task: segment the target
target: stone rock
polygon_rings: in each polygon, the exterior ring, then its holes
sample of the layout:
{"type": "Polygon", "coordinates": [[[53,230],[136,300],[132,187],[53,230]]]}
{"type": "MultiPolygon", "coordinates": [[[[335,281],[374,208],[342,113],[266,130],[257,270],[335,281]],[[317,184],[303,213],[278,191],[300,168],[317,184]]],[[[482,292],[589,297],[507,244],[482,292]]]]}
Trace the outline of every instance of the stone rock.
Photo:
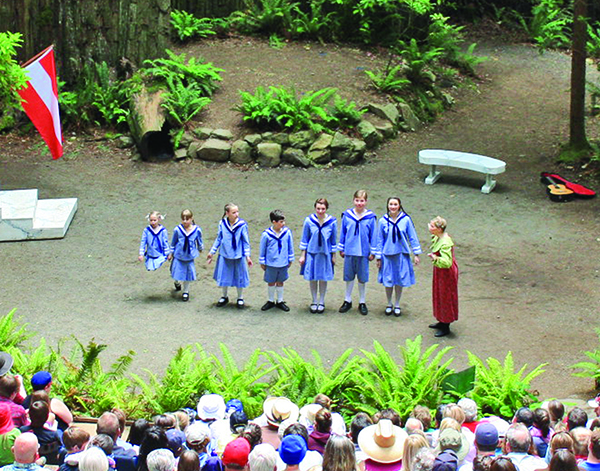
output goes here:
{"type": "Polygon", "coordinates": [[[231,143],[217,139],[209,139],[198,149],[197,157],[202,160],[216,162],[224,162],[230,159],[231,143]]]}
{"type": "Polygon", "coordinates": [[[309,167],[311,164],[311,160],[307,157],[305,153],[302,149],[292,148],[288,148],[283,151],[282,156],[282,160],[295,166],[302,167],[309,167]]]}
{"type": "Polygon", "coordinates": [[[333,136],[329,134],[323,133],[317,139],[310,147],[310,151],[318,151],[328,149],[331,145],[333,138],[333,136]]]}
{"type": "Polygon", "coordinates": [[[331,152],[330,148],[324,148],[326,149],[309,150],[308,157],[310,161],[316,163],[314,164],[323,165],[328,163],[332,160],[331,152]]]}
{"type": "Polygon", "coordinates": [[[199,139],[201,140],[205,140],[209,138],[213,131],[211,128],[203,127],[199,127],[201,128],[197,128],[192,131],[195,136],[199,139]]]}
{"type": "Polygon", "coordinates": [[[446,92],[442,92],[441,94],[444,105],[448,108],[454,105],[455,103],[455,101],[454,97],[450,94],[446,92]]]}
{"type": "Polygon", "coordinates": [[[185,148],[187,148],[194,140],[194,136],[190,133],[186,131],[187,132],[184,132],[179,142],[179,146],[185,148]]]}
{"type": "Polygon", "coordinates": [[[233,136],[232,132],[226,129],[214,129],[209,137],[224,140],[232,140],[233,136]]]}
{"type": "Polygon", "coordinates": [[[130,136],[120,136],[116,141],[116,145],[119,149],[123,149],[132,147],[135,143],[134,139],[130,136]]]}
{"type": "Polygon", "coordinates": [[[273,132],[264,132],[266,133],[262,133],[261,136],[263,141],[269,141],[274,134],[273,132]]]}
{"type": "MultiPolygon", "coordinates": [[[[397,135],[397,128],[389,122],[386,121],[380,124],[375,125],[375,129],[382,135],[384,139],[394,139],[397,135]]],[[[368,146],[368,141],[367,144],[368,146]]]]}
{"type": "Polygon", "coordinates": [[[287,133],[275,133],[268,139],[271,143],[272,142],[282,145],[280,146],[285,146],[289,145],[289,134],[287,133]]]}
{"type": "Polygon", "coordinates": [[[188,149],[184,148],[178,148],[174,153],[174,160],[178,161],[186,159],[188,156],[188,149]]]}
{"type": "MultiPolygon", "coordinates": [[[[357,126],[357,130],[366,143],[369,148],[374,148],[382,142],[382,135],[380,134],[372,123],[366,120],[361,120],[357,126]]],[[[391,123],[386,123],[391,126],[391,123]]]]}
{"type": "Polygon", "coordinates": [[[253,161],[252,152],[252,147],[249,143],[244,140],[235,140],[232,145],[230,158],[233,163],[240,164],[247,164],[253,161]]]}
{"type": "Polygon", "coordinates": [[[304,149],[309,147],[313,143],[314,137],[314,133],[310,131],[298,131],[300,132],[293,133],[289,135],[289,143],[291,147],[300,149],[304,149]]]}
{"type": "Polygon", "coordinates": [[[367,105],[367,109],[372,113],[379,117],[387,120],[393,124],[397,124],[400,116],[397,107],[390,103],[384,105],[371,103],[367,105]]]}
{"type": "Polygon", "coordinates": [[[275,167],[279,165],[281,161],[282,147],[280,144],[268,142],[264,143],[264,142],[257,145],[257,161],[260,166],[267,167],[275,167]]]}
{"type": "Polygon", "coordinates": [[[249,134],[244,137],[244,140],[254,147],[264,140],[260,134],[249,134]]]}
{"type": "Polygon", "coordinates": [[[349,139],[350,143],[350,147],[346,148],[342,148],[332,149],[332,160],[337,160],[339,164],[344,165],[351,165],[355,164],[363,158],[367,148],[367,144],[363,140],[353,138],[349,139]]]}
{"type": "Polygon", "coordinates": [[[367,149],[367,145],[365,141],[358,139],[352,139],[352,141],[354,146],[353,151],[353,158],[355,163],[363,159],[367,149]]]}
{"type": "Polygon", "coordinates": [[[343,133],[336,132],[333,137],[331,144],[331,148],[334,149],[339,150],[352,149],[353,145],[351,139],[343,133]]]}
{"type": "Polygon", "coordinates": [[[193,159],[198,157],[198,152],[201,147],[202,144],[198,141],[194,141],[189,144],[189,145],[187,149],[187,155],[191,158],[193,159]]]}
{"type": "Polygon", "coordinates": [[[401,128],[407,131],[414,132],[421,128],[421,123],[409,105],[405,103],[399,103],[398,107],[402,121],[401,124],[401,128]]]}

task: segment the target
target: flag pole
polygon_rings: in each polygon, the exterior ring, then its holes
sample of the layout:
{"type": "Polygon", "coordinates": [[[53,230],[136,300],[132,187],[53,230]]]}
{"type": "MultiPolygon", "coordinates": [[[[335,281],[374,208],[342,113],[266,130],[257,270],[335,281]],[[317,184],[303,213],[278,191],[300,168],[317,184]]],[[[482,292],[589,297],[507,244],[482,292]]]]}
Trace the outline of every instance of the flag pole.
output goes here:
{"type": "Polygon", "coordinates": [[[21,64],[21,67],[24,68],[26,67],[36,60],[44,54],[51,48],[54,47],[54,44],[52,44],[46,48],[24,63],[21,64]]]}

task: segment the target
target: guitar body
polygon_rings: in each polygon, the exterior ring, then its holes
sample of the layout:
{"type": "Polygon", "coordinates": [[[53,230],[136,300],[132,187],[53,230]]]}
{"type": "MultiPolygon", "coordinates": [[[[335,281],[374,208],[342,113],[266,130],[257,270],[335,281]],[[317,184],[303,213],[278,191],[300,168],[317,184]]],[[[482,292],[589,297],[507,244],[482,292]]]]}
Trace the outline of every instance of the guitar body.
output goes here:
{"type": "Polygon", "coordinates": [[[547,186],[547,193],[552,201],[557,202],[567,202],[572,200],[575,196],[573,191],[569,189],[564,185],[560,184],[552,184],[547,186]]]}
{"type": "Polygon", "coordinates": [[[573,196],[579,198],[583,199],[587,199],[592,198],[596,196],[596,192],[582,185],[577,184],[569,181],[559,175],[546,172],[541,172],[541,179],[542,183],[551,184],[558,184],[559,186],[563,186],[567,189],[573,192],[573,196]]]}

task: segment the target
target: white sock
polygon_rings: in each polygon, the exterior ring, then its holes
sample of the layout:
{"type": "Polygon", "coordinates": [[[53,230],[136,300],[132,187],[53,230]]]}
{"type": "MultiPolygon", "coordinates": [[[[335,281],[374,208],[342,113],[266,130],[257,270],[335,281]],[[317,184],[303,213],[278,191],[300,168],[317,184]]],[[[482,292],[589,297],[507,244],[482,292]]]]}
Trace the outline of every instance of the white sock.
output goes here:
{"type": "Polygon", "coordinates": [[[275,296],[276,286],[272,285],[274,286],[268,286],[268,301],[274,302],[275,298],[275,296]]]}
{"type": "Polygon", "coordinates": [[[366,303],[366,283],[362,283],[360,282],[358,283],[359,297],[360,297],[359,302],[360,304],[366,303]]]}
{"type": "Polygon", "coordinates": [[[237,295],[238,299],[243,299],[243,288],[239,287],[237,287],[237,295]]]}
{"type": "Polygon", "coordinates": [[[400,300],[402,295],[403,287],[398,285],[397,285],[395,287],[395,307],[400,307],[400,300]]]}
{"type": "Polygon", "coordinates": [[[319,303],[323,305],[324,305],[325,296],[327,291],[327,282],[325,281],[319,281],[319,289],[320,299],[319,303]]]}
{"type": "Polygon", "coordinates": [[[277,302],[279,303],[283,302],[284,298],[283,294],[284,292],[284,287],[282,286],[277,286],[276,285],[275,290],[277,294],[277,302]]]}
{"type": "Polygon", "coordinates": [[[312,304],[317,304],[317,292],[318,282],[313,280],[312,279],[309,283],[311,293],[312,297],[312,304]]]}
{"type": "Polygon", "coordinates": [[[385,289],[387,300],[388,306],[392,306],[392,301],[393,287],[385,287],[385,289]]]}
{"type": "Polygon", "coordinates": [[[183,293],[189,293],[189,291],[190,281],[184,281],[183,284],[183,293]]]}
{"type": "Polygon", "coordinates": [[[223,286],[222,289],[222,297],[226,298],[228,295],[228,288],[227,286],[223,286]]]}
{"type": "Polygon", "coordinates": [[[347,281],[346,284],[345,301],[350,303],[352,300],[352,293],[354,285],[354,280],[350,280],[352,281],[347,281]]]}

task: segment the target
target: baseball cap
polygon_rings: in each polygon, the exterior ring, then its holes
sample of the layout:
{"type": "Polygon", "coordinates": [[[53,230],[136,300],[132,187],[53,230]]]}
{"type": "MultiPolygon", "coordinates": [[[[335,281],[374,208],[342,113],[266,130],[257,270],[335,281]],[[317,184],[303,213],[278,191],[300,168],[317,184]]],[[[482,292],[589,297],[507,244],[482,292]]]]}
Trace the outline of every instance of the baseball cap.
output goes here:
{"type": "Polygon", "coordinates": [[[42,389],[52,382],[52,377],[50,373],[46,371],[39,371],[34,374],[31,379],[31,384],[34,390],[38,390],[42,389]]]}
{"type": "Polygon", "coordinates": [[[227,444],[223,452],[222,461],[224,465],[236,464],[241,467],[247,466],[248,461],[248,457],[250,453],[251,449],[249,442],[244,438],[237,438],[227,444]]]}
{"type": "Polygon", "coordinates": [[[481,423],[476,427],[475,434],[475,440],[478,445],[485,446],[489,446],[498,445],[499,435],[497,428],[493,424],[489,423],[481,423]]]}
{"type": "Polygon", "coordinates": [[[291,434],[284,437],[279,448],[279,454],[284,463],[290,465],[297,465],[303,460],[307,452],[307,444],[302,436],[291,434]]]}

